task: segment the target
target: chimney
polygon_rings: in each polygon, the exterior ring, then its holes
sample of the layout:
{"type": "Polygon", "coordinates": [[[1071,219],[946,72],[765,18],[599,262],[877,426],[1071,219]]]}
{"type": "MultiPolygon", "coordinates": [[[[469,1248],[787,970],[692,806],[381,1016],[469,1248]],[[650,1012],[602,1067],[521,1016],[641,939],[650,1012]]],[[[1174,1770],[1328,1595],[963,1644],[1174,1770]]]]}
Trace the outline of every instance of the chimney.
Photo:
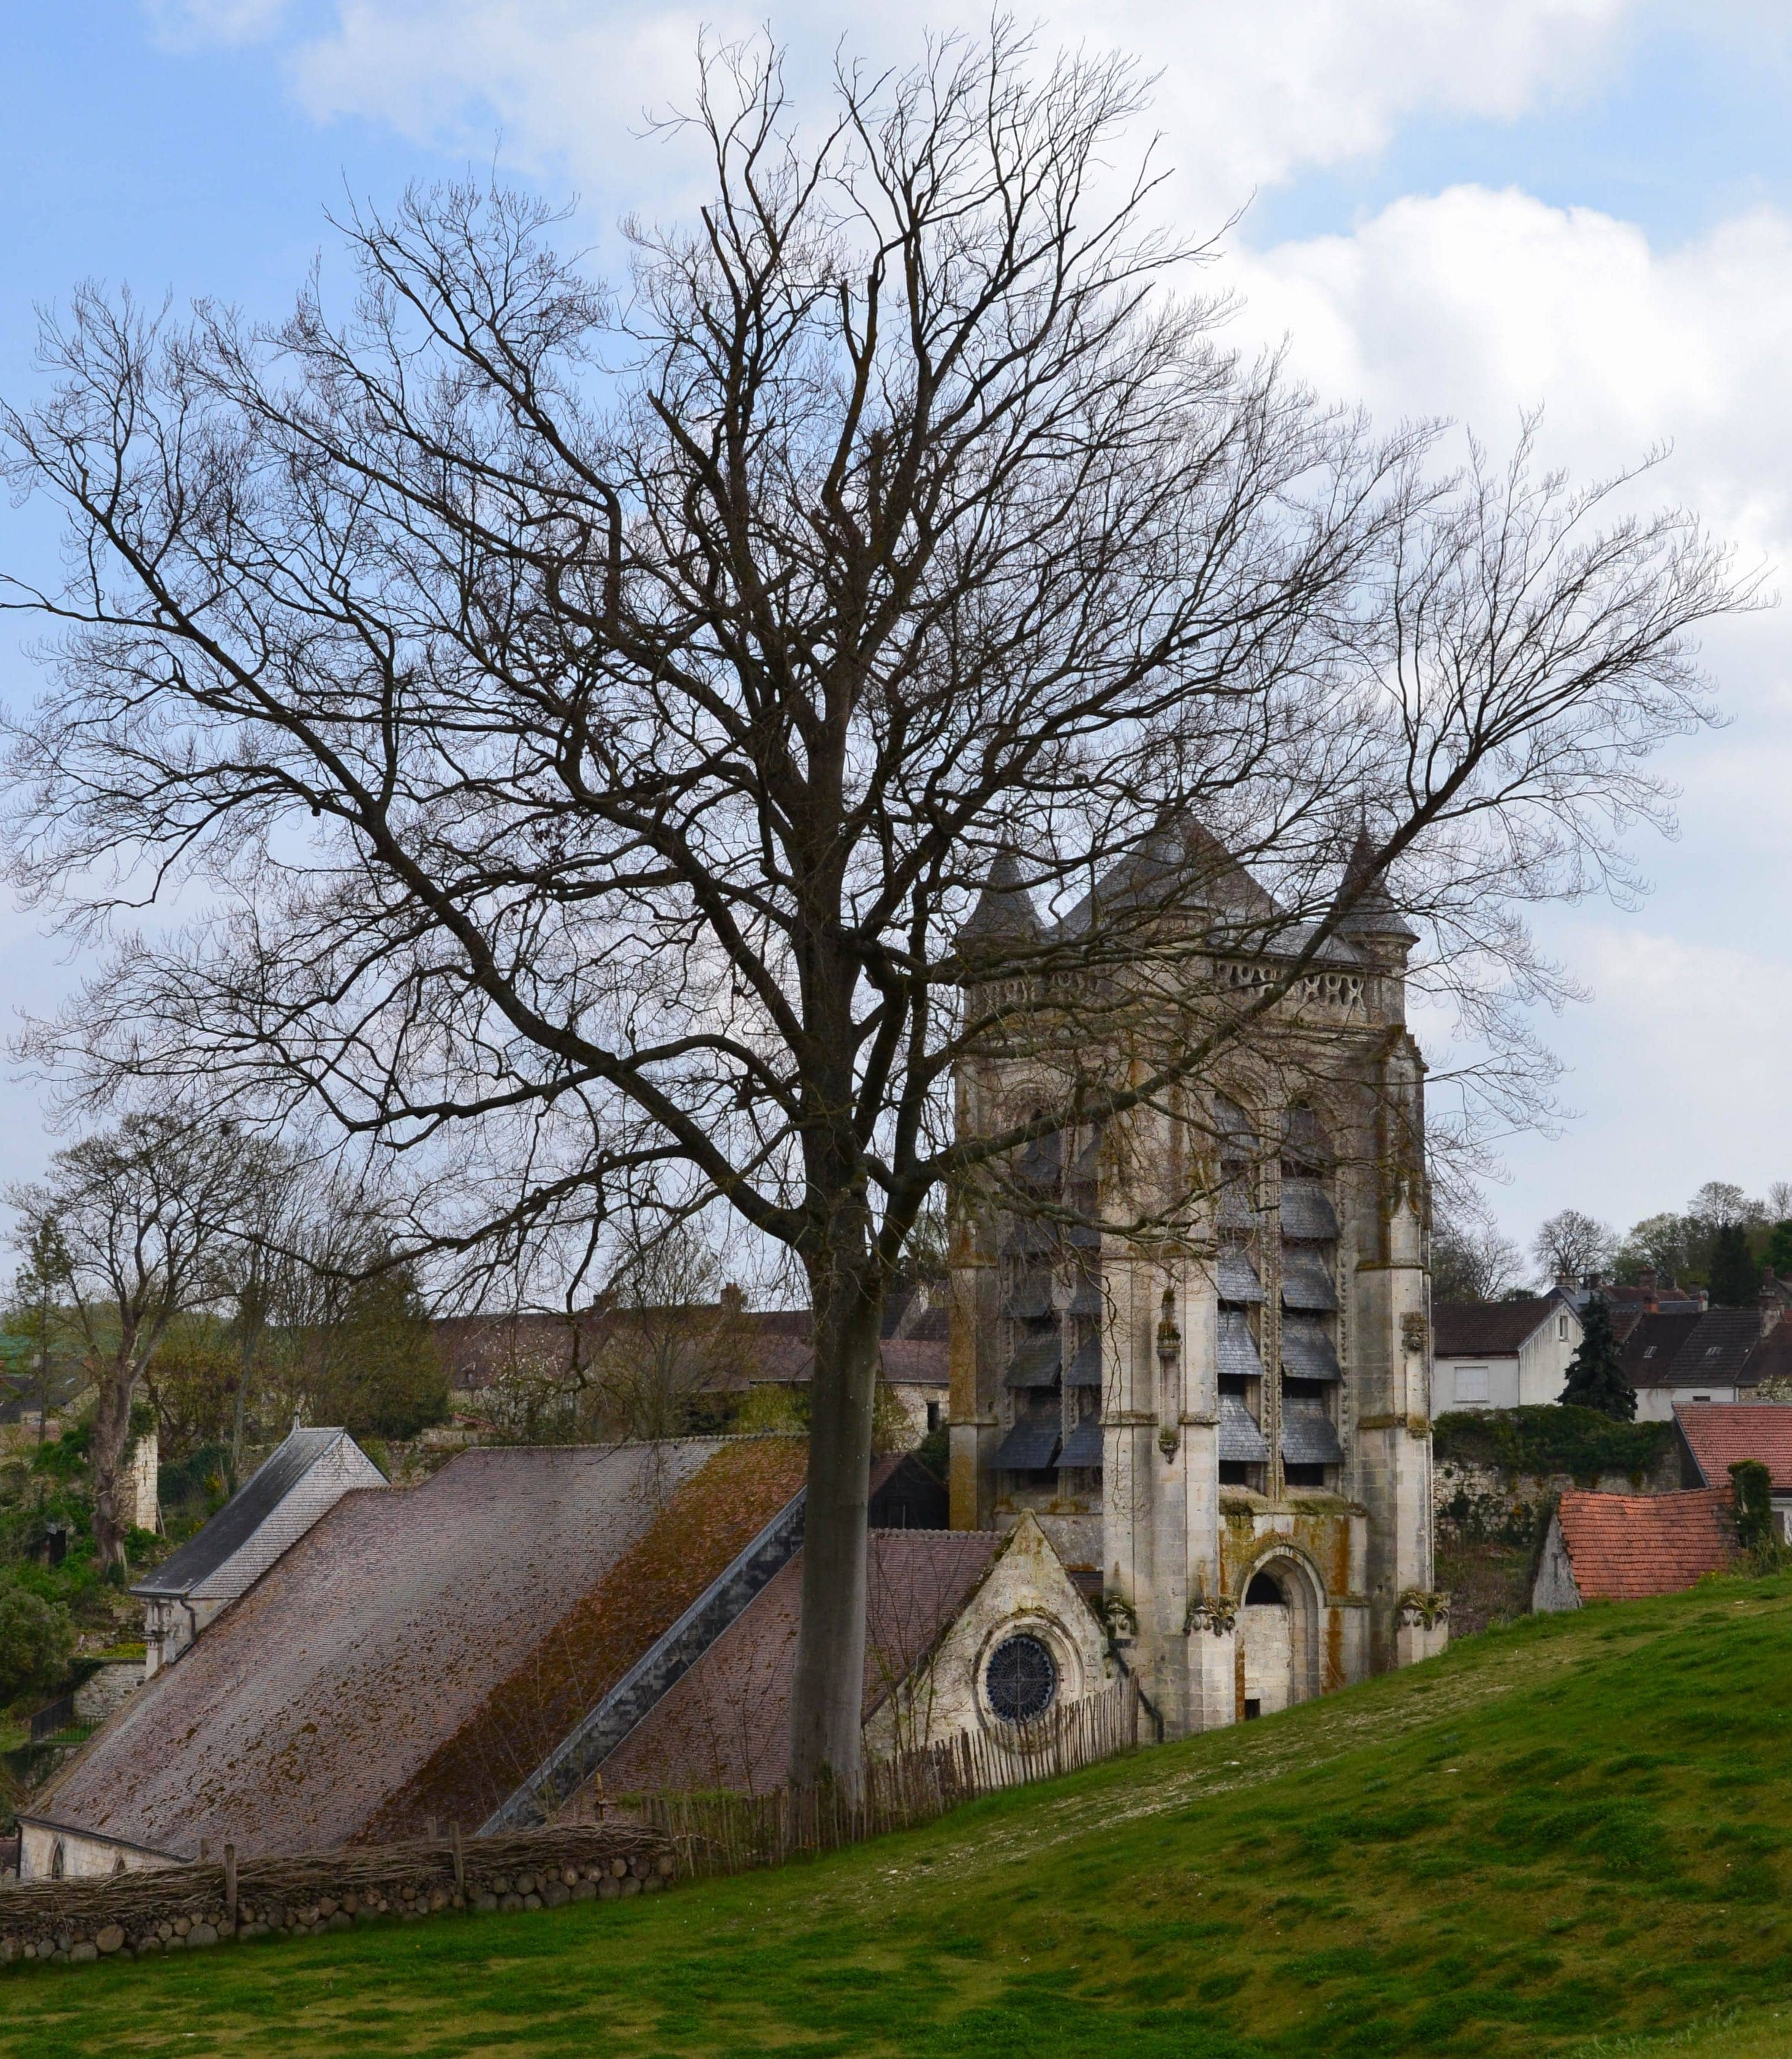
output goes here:
{"type": "Polygon", "coordinates": [[[1774,1329],[1779,1321],[1782,1311],[1781,1292],[1772,1268],[1770,1265],[1764,1269],[1762,1285],[1758,1298],[1762,1334],[1764,1338],[1774,1329]]]}
{"type": "Polygon", "coordinates": [[[1643,1297],[1643,1308],[1646,1312],[1652,1313],[1659,1312],[1658,1274],[1653,1267],[1642,1269],[1639,1275],[1639,1284],[1643,1297]]]}
{"type": "Polygon", "coordinates": [[[745,1310],[745,1297],[743,1289],[737,1284],[729,1283],[721,1288],[719,1296],[719,1311],[723,1318],[738,1318],[745,1310]]]}

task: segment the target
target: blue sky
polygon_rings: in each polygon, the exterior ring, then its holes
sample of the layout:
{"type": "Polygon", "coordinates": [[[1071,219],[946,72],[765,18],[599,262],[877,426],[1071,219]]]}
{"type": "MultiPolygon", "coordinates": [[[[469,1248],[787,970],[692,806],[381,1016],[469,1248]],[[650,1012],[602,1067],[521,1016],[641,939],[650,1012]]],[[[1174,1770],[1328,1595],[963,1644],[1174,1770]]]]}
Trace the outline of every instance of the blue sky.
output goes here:
{"type": "MultiPolygon", "coordinates": [[[[1745,0],[1699,6],[1574,0],[1061,0],[1039,10],[1042,39],[1128,47],[1162,74],[1156,106],[1185,218],[1205,226],[1251,203],[1228,241],[1221,277],[1246,298],[1241,333],[1288,337],[1296,363],[1320,385],[1369,401],[1380,416],[1448,412],[1500,443],[1524,406],[1543,402],[1548,448],[1582,472],[1622,463],[1656,440],[1674,443],[1661,486],[1778,566],[1792,558],[1792,9],[1745,0]]],[[[641,109],[678,96],[700,23],[746,30],[763,19],[819,62],[842,32],[877,55],[904,55],[922,26],[984,18],[967,4],[894,22],[890,10],[835,5],[691,11],[630,0],[73,0],[10,11],[0,135],[0,383],[14,396],[29,388],[34,312],[86,276],[277,309],[328,233],[322,214],[348,191],[380,199],[476,160],[581,204],[580,229],[601,251],[624,207],[676,209],[686,189],[676,151],[634,139],[641,109]]],[[[1568,1203],[1625,1224],[1721,1177],[1758,1189],[1792,1174],[1785,1056],[1792,985],[1784,882],[1792,875],[1792,613],[1727,627],[1707,647],[1731,726],[1676,754],[1684,834],[1643,852],[1657,891],[1638,914],[1590,906],[1551,914],[1543,927],[1595,997],[1549,1029],[1582,1117],[1561,1140],[1515,1139],[1495,1206],[1515,1234],[1568,1203]]],[[[43,1001],[74,973],[26,914],[0,913],[0,977],[14,1006],[43,1001]]],[[[0,1177],[28,1176],[50,1148],[28,1084],[0,1085],[0,1177]]],[[[0,559],[12,567],[49,564],[54,538],[32,514],[0,511],[0,559]]],[[[15,702],[34,690],[18,633],[0,626],[0,691],[15,702]]]]}

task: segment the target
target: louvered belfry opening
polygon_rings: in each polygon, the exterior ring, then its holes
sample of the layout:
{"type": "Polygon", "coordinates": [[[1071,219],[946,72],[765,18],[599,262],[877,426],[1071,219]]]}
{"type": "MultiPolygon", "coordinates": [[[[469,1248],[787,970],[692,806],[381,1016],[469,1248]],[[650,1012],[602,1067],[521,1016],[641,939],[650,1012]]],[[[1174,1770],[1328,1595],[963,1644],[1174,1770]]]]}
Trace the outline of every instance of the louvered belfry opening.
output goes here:
{"type": "Polygon", "coordinates": [[[1063,1197],[1062,1138],[1051,1132],[1022,1148],[1013,1169],[1017,1201],[1009,1216],[1000,1249],[1002,1289],[1000,1313],[1004,1350],[1004,1382],[1010,1408],[1010,1425],[995,1455],[996,1466],[1022,1480],[1043,1484],[1054,1479],[1062,1442],[1064,1336],[1056,1282],[1061,1226],[1048,1215],[1033,1213],[1033,1205],[1055,1209],[1063,1197]]]}
{"type": "Polygon", "coordinates": [[[1269,1451],[1263,1431],[1264,1408],[1260,1317],[1264,1296],[1255,1250],[1258,1225],[1255,1188],[1256,1141],[1242,1109],[1223,1096],[1216,1100],[1221,1182],[1217,1211],[1218,1320],[1217,1381],[1219,1406],[1217,1459],[1220,1484],[1267,1491],[1269,1451]]]}
{"type": "Polygon", "coordinates": [[[1097,1209],[1099,1137],[1091,1133],[1070,1156],[1062,1133],[1054,1133],[1023,1149],[1015,1168],[1016,1205],[1009,1212],[1000,1246],[1002,1346],[1009,1423],[993,1462],[1015,1484],[1056,1487],[1065,1472],[1081,1476],[1069,1486],[1098,1492],[1102,1463],[1101,1424],[1102,1296],[1099,1233],[1093,1225],[1097,1209]]]}
{"type": "Polygon", "coordinates": [[[1303,1105],[1289,1109],[1282,1145],[1280,1189],[1280,1439],[1284,1480],[1289,1487],[1336,1487],[1344,1456],[1338,1426],[1341,1375],[1337,1351],[1339,1223],[1328,1189],[1333,1156],[1314,1112],[1303,1105]]]}

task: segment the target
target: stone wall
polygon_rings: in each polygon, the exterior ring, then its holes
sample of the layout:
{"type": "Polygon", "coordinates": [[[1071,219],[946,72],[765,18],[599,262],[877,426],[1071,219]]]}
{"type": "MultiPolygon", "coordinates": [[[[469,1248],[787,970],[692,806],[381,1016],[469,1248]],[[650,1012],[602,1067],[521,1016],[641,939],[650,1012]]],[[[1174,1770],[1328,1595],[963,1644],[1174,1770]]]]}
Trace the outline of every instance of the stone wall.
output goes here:
{"type": "Polygon", "coordinates": [[[1671,1446],[1641,1476],[1611,1472],[1578,1480],[1566,1473],[1531,1474],[1460,1460],[1438,1460],[1433,1468],[1432,1492],[1437,1538],[1440,1544],[1495,1543],[1528,1549],[1536,1539],[1539,1527],[1563,1491],[1575,1487],[1620,1494],[1675,1492],[1682,1487],[1678,1450],[1671,1446]]]}
{"type": "Polygon", "coordinates": [[[307,1858],[166,1866],[96,1880],[41,1880],[0,1890],[0,1965],[23,1961],[88,1962],[106,1957],[144,1957],[255,1939],[317,1934],[388,1920],[415,1920],[452,1910],[492,1911],[561,1906],[571,1901],[613,1900],[663,1890],[679,1871],[672,1846],[665,1838],[630,1823],[567,1825],[506,1837],[354,1849],[307,1858]]]}

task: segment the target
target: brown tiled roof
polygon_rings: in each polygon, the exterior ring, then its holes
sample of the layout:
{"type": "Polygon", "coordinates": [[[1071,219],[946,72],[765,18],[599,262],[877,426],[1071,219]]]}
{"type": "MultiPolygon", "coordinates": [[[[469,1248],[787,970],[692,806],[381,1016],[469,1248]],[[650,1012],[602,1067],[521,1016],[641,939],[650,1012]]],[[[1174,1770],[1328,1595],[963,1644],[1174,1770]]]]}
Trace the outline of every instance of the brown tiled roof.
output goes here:
{"type": "Polygon", "coordinates": [[[1729,1465],[1743,1460],[1756,1460],[1767,1466],[1775,1491],[1792,1493],[1792,1405],[1772,1403],[1684,1404],[1675,1408],[1675,1416],[1705,1486],[1727,1487],[1729,1465]]]}
{"type": "MultiPolygon", "coordinates": [[[[788,1712],[800,1613],[802,1558],[798,1553],[636,1727],[599,1769],[607,1794],[615,1794],[651,1788],[726,1787],[761,1791],[783,1783],[788,1764],[788,1712]]],[[[872,1533],[864,1707],[867,1717],[889,1692],[925,1660],[983,1578],[1003,1540],[995,1533],[956,1531],[878,1531],[872,1533]]]]}
{"type": "Polygon", "coordinates": [[[1491,1356],[1515,1354],[1546,1320],[1562,1304],[1551,1297],[1512,1302],[1485,1304],[1444,1303],[1433,1304],[1432,1318],[1435,1356],[1491,1356]]]}
{"type": "Polygon", "coordinates": [[[419,1488],[350,1493],[170,1667],[141,1690],[39,1798],[46,1818],[153,1849],[192,1857],[201,1836],[253,1854],[303,1853],[419,1826],[424,1813],[479,1822],[588,1707],[801,1485],[805,1452],[801,1440],[693,1440],[618,1448],[478,1448],[460,1455],[419,1488]]]}
{"type": "MultiPolygon", "coordinates": [[[[542,1313],[445,1317],[433,1324],[436,1345],[452,1388],[476,1392],[521,1366],[568,1371],[576,1351],[586,1363],[635,1323],[661,1313],[689,1322],[691,1351],[700,1360],[701,1384],[708,1390],[741,1391],[751,1381],[800,1384],[811,1378],[813,1317],[808,1310],[744,1311],[728,1318],[716,1303],[641,1315],[631,1311],[586,1310],[574,1316],[542,1313]],[[723,1363],[706,1363],[715,1354],[723,1363]]],[[[915,1309],[912,1293],[906,1294],[882,1343],[886,1378],[902,1384],[946,1386],[946,1312],[943,1305],[915,1309]]]]}
{"type": "Polygon", "coordinates": [[[1578,1590],[1583,1600],[1628,1599],[1684,1591],[1707,1573],[1724,1570],[1736,1555],[1730,1491],[1727,1485],[1722,1487],[1656,1495],[1619,1495],[1574,1490],[1563,1493],[1557,1515],[1578,1590]]]}

